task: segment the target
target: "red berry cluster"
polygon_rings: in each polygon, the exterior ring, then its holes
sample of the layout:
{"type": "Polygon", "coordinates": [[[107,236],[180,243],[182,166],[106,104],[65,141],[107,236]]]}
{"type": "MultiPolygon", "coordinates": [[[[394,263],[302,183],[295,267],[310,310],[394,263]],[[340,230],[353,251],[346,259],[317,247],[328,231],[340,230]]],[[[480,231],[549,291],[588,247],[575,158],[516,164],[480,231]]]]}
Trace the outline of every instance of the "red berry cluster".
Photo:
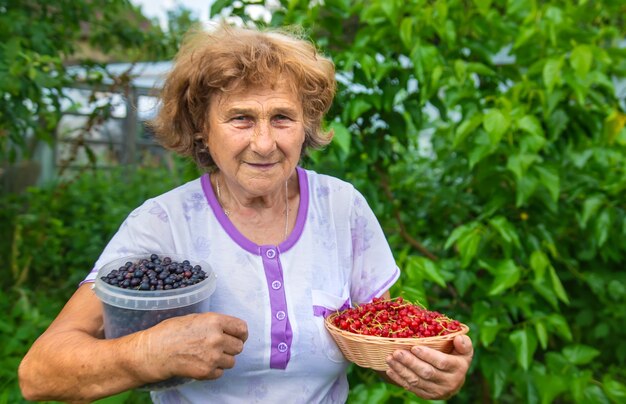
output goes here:
{"type": "Polygon", "coordinates": [[[430,311],[418,305],[406,301],[401,297],[393,299],[374,298],[372,302],[344,310],[336,315],[332,320],[333,324],[340,329],[358,334],[392,338],[421,338],[446,335],[460,330],[461,326],[459,321],[451,319],[437,311],[430,311]]]}

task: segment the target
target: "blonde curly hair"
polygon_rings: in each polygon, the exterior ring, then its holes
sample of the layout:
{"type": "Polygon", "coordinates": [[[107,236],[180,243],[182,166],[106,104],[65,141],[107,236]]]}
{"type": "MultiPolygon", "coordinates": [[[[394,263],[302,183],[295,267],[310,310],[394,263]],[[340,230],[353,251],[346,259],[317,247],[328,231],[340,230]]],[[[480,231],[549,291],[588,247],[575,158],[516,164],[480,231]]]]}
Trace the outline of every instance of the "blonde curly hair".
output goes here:
{"type": "Polygon", "coordinates": [[[296,31],[262,29],[236,27],[222,23],[212,30],[196,29],[188,33],[175,59],[173,68],[167,76],[159,96],[160,107],[156,118],[150,122],[156,138],[164,147],[184,156],[193,158],[199,167],[211,170],[216,167],[206,147],[206,136],[210,135],[208,116],[213,94],[238,91],[247,87],[275,85],[280,80],[285,80],[293,92],[299,95],[304,113],[305,139],[302,154],[311,148],[321,148],[330,142],[333,134],[322,130],[322,119],[331,106],[336,87],[334,64],[318,52],[313,44],[296,31]]]}

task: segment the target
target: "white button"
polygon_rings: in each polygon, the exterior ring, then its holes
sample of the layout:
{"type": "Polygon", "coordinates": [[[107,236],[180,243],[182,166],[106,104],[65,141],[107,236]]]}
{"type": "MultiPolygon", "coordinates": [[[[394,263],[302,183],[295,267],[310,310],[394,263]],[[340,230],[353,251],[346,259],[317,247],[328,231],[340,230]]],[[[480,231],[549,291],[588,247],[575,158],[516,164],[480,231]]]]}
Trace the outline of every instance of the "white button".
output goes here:
{"type": "Polygon", "coordinates": [[[276,256],[276,251],[273,249],[268,249],[266,252],[266,254],[267,258],[272,259],[276,256]]]}
{"type": "Polygon", "coordinates": [[[276,314],[276,318],[279,320],[283,320],[285,318],[286,314],[284,311],[278,311],[276,314]]]}
{"type": "Polygon", "coordinates": [[[280,281],[273,281],[271,285],[274,290],[277,290],[281,288],[282,284],[280,281]]]}
{"type": "Polygon", "coordinates": [[[279,352],[283,353],[287,351],[288,347],[286,343],[282,342],[278,344],[277,348],[279,352]]]}

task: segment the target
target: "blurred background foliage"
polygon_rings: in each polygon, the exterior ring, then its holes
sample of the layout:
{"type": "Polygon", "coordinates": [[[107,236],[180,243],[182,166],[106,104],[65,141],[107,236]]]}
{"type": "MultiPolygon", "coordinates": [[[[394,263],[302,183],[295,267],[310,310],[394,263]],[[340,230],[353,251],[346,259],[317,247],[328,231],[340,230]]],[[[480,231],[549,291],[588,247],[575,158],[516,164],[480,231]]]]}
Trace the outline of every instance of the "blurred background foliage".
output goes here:
{"type": "MultiPolygon", "coordinates": [[[[449,402],[552,403],[618,403],[626,401],[626,328],[626,274],[624,270],[626,225],[626,5],[621,0],[375,0],[275,1],[267,3],[270,19],[256,22],[245,10],[261,1],[217,1],[210,7],[211,16],[236,16],[245,22],[274,26],[299,25],[336,63],[340,87],[326,124],[335,131],[335,140],[326,150],[313,153],[303,161],[304,166],[349,180],[366,195],[386,231],[403,275],[391,291],[446,313],[470,325],[476,354],[464,389],[449,402]]],[[[169,166],[151,165],[135,170],[86,171],[77,177],[17,194],[1,194],[0,250],[5,258],[0,307],[8,314],[0,321],[0,345],[4,351],[0,368],[0,402],[20,401],[14,370],[31,342],[42,332],[83,277],[126,214],[142,200],[198,175],[190,164],[176,159],[169,166]]],[[[35,2],[24,1],[25,6],[0,8],[0,89],[6,94],[0,101],[0,127],[3,157],[22,154],[25,132],[45,135],[47,126],[57,118],[55,89],[64,84],[63,61],[73,50],[82,21],[118,17],[124,13],[91,13],[100,2],[51,2],[41,9],[58,11],[54,19],[38,18],[38,24],[24,24],[32,15],[35,2]],[[42,34],[54,39],[45,50],[35,47],[33,37],[42,34]]],[[[171,57],[183,32],[194,22],[193,16],[180,10],[170,15],[171,34],[149,22],[149,29],[96,21],[108,33],[93,40],[107,53],[119,48],[126,59],[171,57]]],[[[372,372],[352,366],[350,403],[396,403],[423,402],[398,388],[381,383],[372,372]]],[[[131,391],[107,402],[144,402],[147,396],[131,391]]],[[[122,10],[138,11],[125,1],[110,1],[122,10]]]]}

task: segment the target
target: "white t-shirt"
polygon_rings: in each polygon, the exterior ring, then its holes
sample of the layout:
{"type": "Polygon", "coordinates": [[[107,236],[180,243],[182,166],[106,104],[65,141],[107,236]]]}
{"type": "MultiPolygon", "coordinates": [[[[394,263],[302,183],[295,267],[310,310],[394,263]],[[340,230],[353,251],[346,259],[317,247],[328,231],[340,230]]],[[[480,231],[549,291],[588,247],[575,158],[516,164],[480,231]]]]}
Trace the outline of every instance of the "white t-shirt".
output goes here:
{"type": "Polygon", "coordinates": [[[226,370],[221,378],[209,381],[195,381],[171,390],[152,392],[153,401],[165,403],[344,403],[348,394],[346,371],[348,365],[323,325],[324,315],[351,305],[366,302],[388,290],[399,276],[399,271],[379,223],[364,198],[351,184],[329,176],[298,168],[300,188],[300,204],[295,227],[286,240],[279,245],[257,245],[244,237],[232,224],[221,208],[211,187],[208,174],[157,197],[148,200],[130,214],[105,249],[85,281],[94,281],[98,268],[113,259],[137,253],[174,253],[208,262],[217,275],[217,288],[210,300],[210,310],[238,317],[247,322],[249,337],[241,354],[237,356],[235,368],[226,370]]]}

